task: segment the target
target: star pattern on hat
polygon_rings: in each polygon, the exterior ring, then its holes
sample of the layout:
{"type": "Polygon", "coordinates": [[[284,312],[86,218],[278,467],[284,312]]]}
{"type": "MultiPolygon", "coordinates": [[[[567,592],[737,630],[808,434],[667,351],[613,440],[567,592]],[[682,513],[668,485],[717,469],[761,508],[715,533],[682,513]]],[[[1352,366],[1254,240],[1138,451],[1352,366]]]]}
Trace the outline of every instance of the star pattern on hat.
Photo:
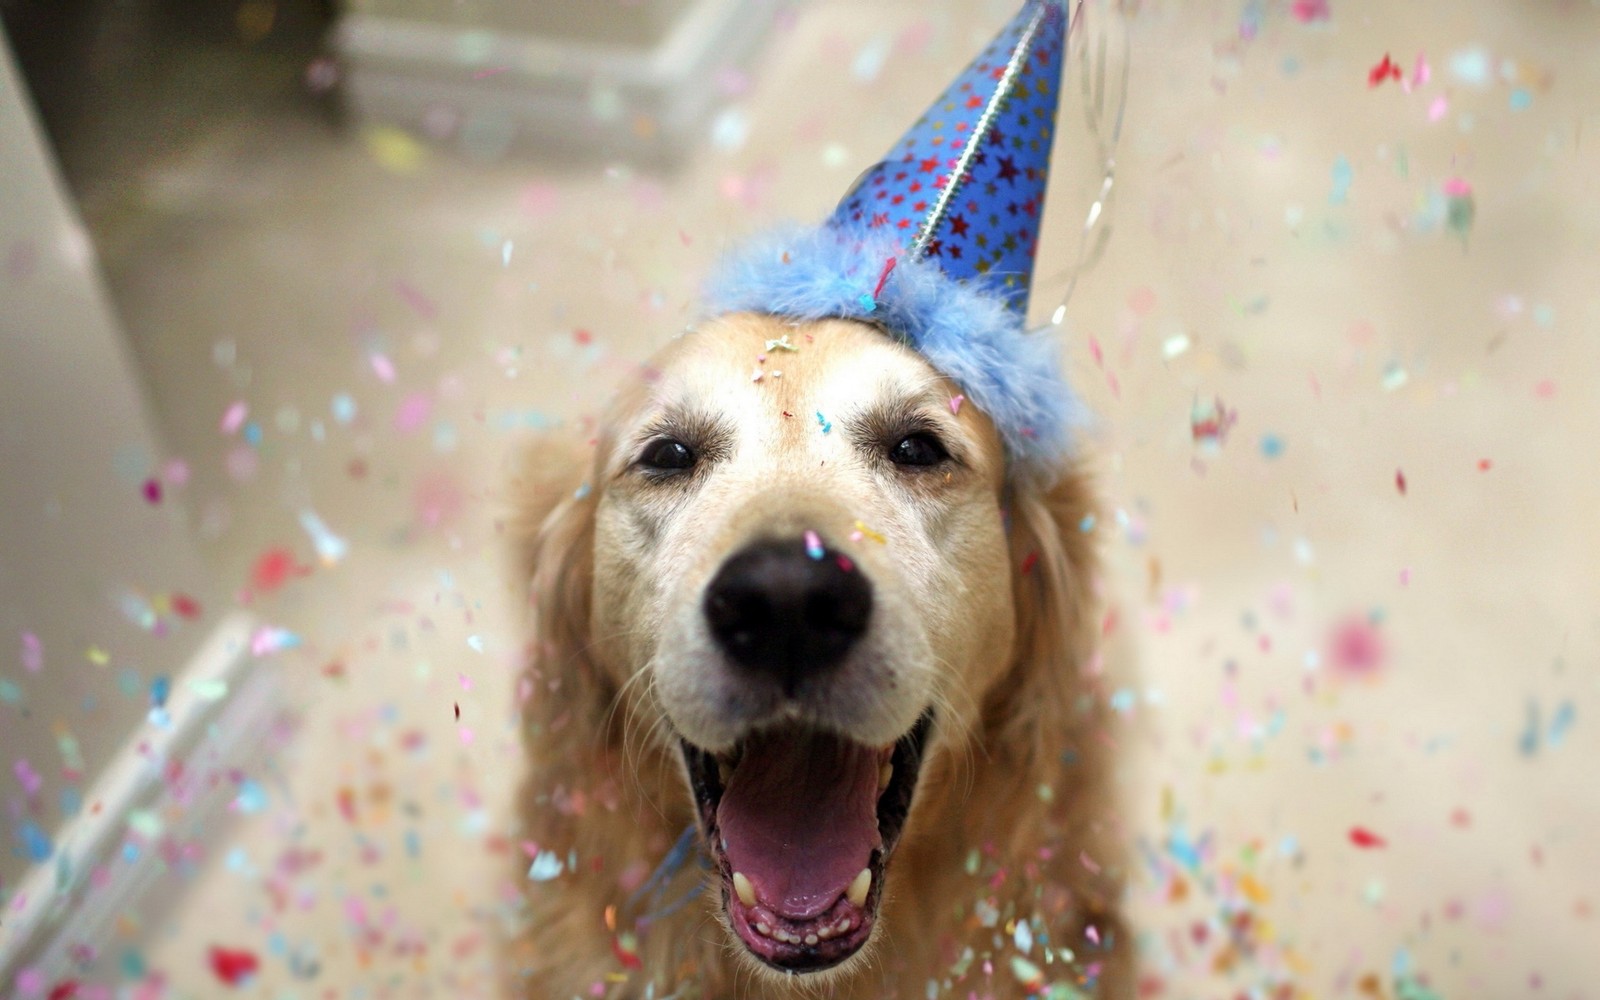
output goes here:
{"type": "Polygon", "coordinates": [[[942,193],[952,182],[960,185],[928,240],[926,251],[952,279],[981,282],[1012,309],[1025,314],[1046,188],[1065,44],[1066,16],[1058,5],[1041,0],[1033,0],[960,75],[881,162],[868,169],[838,207],[829,223],[838,228],[899,233],[907,250],[918,239],[942,193]],[[1015,54],[1024,57],[984,134],[973,134],[1015,54]],[[1048,7],[1026,53],[1018,53],[1023,36],[1042,3],[1048,7]],[[974,147],[965,175],[954,177],[967,147],[974,147]]]}

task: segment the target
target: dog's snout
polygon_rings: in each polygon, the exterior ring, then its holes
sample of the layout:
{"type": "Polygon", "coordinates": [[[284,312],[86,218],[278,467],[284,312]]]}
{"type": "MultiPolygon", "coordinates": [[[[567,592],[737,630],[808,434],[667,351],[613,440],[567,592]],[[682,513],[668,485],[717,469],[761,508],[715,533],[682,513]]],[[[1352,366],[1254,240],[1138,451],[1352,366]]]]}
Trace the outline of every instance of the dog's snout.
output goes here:
{"type": "Polygon", "coordinates": [[[704,612],[716,642],[733,662],[751,670],[771,674],[790,694],[805,676],[836,666],[867,629],[873,602],[872,585],[850,559],[830,549],[811,549],[800,539],[758,541],[730,557],[717,572],[705,594],[704,612]]]}

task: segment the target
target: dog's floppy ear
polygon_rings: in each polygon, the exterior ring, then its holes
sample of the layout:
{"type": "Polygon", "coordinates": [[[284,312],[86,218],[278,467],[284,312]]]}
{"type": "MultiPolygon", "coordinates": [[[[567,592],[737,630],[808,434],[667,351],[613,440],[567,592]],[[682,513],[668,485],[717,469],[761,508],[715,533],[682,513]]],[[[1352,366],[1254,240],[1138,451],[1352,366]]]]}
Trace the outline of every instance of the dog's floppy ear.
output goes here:
{"type": "Polygon", "coordinates": [[[611,699],[610,686],[592,660],[590,623],[596,495],[589,478],[592,464],[586,449],[547,438],[529,449],[512,484],[515,511],[508,527],[513,535],[516,582],[531,629],[525,667],[517,694],[521,705],[525,739],[533,748],[569,726],[586,735],[566,743],[592,748],[594,734],[602,732],[611,699]]]}
{"type": "Polygon", "coordinates": [[[1077,922],[1103,933],[1121,929],[1115,913],[1121,889],[1122,855],[1111,785],[1115,745],[1102,673],[1100,580],[1095,527],[1098,520],[1095,496],[1084,468],[1073,465],[1045,487],[1024,480],[1013,485],[1010,505],[1012,566],[1016,620],[1015,655],[1010,671],[985,701],[983,723],[991,754],[992,818],[988,833],[997,841],[1009,840],[1013,849],[1032,851],[1052,842],[1072,843],[1082,856],[1054,856],[1047,874],[1071,892],[1077,922]],[[1050,803],[1044,810],[1031,807],[1043,794],[1050,803]]]}
{"type": "Polygon", "coordinates": [[[985,733],[1010,754],[1018,754],[1033,765],[1043,754],[1052,757],[1060,752],[1064,726],[1079,712],[1078,695],[1095,657],[1098,561],[1095,550],[1095,505],[1085,472],[1074,465],[1059,473],[1051,484],[1042,486],[1027,479],[1012,484],[1009,504],[1012,572],[1016,617],[1015,657],[1010,671],[985,702],[985,733]]]}

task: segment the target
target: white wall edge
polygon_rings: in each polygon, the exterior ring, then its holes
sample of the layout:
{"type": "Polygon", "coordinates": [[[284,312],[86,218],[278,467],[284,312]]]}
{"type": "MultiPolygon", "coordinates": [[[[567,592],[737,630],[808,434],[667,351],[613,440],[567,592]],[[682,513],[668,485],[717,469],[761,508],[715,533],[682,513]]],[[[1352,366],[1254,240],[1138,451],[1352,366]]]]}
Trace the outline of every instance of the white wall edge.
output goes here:
{"type": "MultiPolygon", "coordinates": [[[[69,950],[72,943],[102,941],[118,915],[132,909],[162,874],[161,862],[149,849],[133,860],[119,857],[130,815],[161,800],[165,788],[162,771],[170,760],[188,761],[203,749],[241,767],[260,759],[260,751],[285,703],[276,670],[262,669],[250,652],[250,638],[256,621],[246,612],[234,611],[217,624],[187,664],[175,671],[166,709],[171,722],[164,726],[142,724],[105,768],[84,799],[84,808],[58,831],[53,856],[30,871],[0,915],[0,993],[25,968],[35,969],[48,983],[72,974],[77,967],[69,950]],[[219,689],[216,681],[227,685],[223,697],[204,697],[219,689]]],[[[213,795],[189,809],[184,822],[202,821],[226,807],[228,799],[213,795]]]]}

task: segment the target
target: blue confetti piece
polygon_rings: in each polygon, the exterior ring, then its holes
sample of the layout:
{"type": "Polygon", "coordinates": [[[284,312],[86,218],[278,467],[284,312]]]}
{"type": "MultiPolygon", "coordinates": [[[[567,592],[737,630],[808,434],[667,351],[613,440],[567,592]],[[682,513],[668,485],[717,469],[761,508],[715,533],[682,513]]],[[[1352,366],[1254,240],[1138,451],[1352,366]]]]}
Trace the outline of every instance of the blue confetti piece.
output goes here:
{"type": "Polygon", "coordinates": [[[590,483],[584,481],[577,489],[574,494],[574,498],[581,501],[589,496],[592,490],[590,483]]]}
{"type": "Polygon", "coordinates": [[[1525,110],[1531,106],[1533,95],[1526,88],[1516,88],[1510,93],[1509,104],[1510,110],[1515,112],[1525,110]]]}
{"type": "Polygon", "coordinates": [[[1570,699],[1564,701],[1555,709],[1550,722],[1546,741],[1548,746],[1553,749],[1559,746],[1574,722],[1576,713],[1574,704],[1570,699]]]}
{"type": "Polygon", "coordinates": [[[528,870],[527,876],[529,880],[539,882],[550,881],[560,875],[563,869],[562,860],[551,851],[541,851],[534,858],[528,870]]]}
{"type": "Polygon", "coordinates": [[[1332,173],[1333,186],[1329,196],[1329,204],[1334,205],[1341,205],[1347,202],[1350,189],[1353,182],[1353,168],[1347,157],[1340,155],[1335,161],[1332,173]]]}
{"type": "Polygon", "coordinates": [[[243,429],[243,438],[247,444],[253,447],[259,447],[263,438],[263,433],[258,422],[252,421],[245,425],[243,429]]]}
{"type": "Polygon", "coordinates": [[[339,393],[332,398],[331,411],[334,418],[339,424],[350,424],[355,418],[359,409],[355,401],[348,393],[339,393]]]}
{"type": "Polygon", "coordinates": [[[171,685],[170,678],[164,675],[153,679],[150,686],[150,698],[152,707],[159,709],[164,708],[169,697],[171,685]]]}
{"type": "Polygon", "coordinates": [[[870,313],[876,310],[877,304],[873,295],[869,293],[864,293],[856,300],[863,310],[870,313]]]}
{"type": "Polygon", "coordinates": [[[817,411],[815,415],[823,434],[828,434],[831,430],[832,426],[831,422],[827,420],[821,412],[817,411]]]}
{"type": "Polygon", "coordinates": [[[42,862],[48,859],[53,851],[53,844],[48,834],[35,822],[28,820],[21,825],[20,834],[24,856],[32,862],[42,862]]]}
{"type": "Polygon", "coordinates": [[[1269,433],[1262,436],[1260,443],[1260,449],[1263,456],[1270,460],[1275,460],[1282,455],[1285,449],[1285,443],[1282,438],[1275,434],[1269,433]]]}
{"type": "Polygon", "coordinates": [[[1092,532],[1096,525],[1097,521],[1096,516],[1092,513],[1088,513],[1080,520],[1079,527],[1080,532],[1086,534],[1092,532]]]}
{"type": "Polygon", "coordinates": [[[268,797],[264,788],[256,781],[252,779],[246,779],[241,782],[239,790],[235,798],[234,805],[240,811],[247,814],[259,812],[267,806],[268,797]]]}

